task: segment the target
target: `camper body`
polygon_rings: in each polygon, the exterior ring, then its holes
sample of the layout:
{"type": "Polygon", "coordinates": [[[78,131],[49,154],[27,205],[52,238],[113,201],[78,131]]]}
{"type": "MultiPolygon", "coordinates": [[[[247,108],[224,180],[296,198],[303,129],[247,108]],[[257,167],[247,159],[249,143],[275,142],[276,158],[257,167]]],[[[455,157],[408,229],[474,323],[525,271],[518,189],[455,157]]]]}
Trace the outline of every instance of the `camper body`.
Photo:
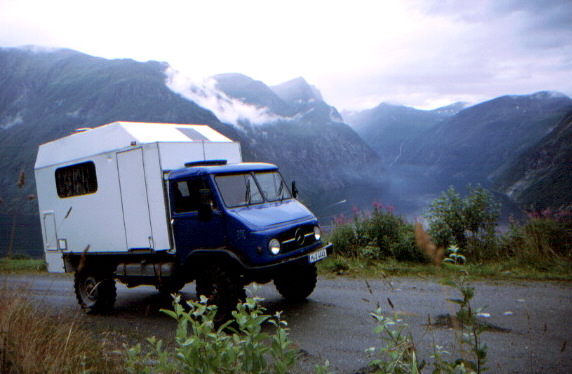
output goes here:
{"type": "Polygon", "coordinates": [[[273,280],[279,292],[288,299],[305,299],[317,284],[315,262],[325,257],[332,246],[322,243],[317,219],[295,196],[286,185],[275,165],[260,163],[243,163],[239,145],[207,126],[118,122],[86,130],[40,146],[35,167],[40,216],[46,261],[50,272],[75,272],[75,289],[79,304],[89,313],[108,312],[113,306],[116,298],[115,279],[131,286],[152,285],[165,292],[175,292],[195,279],[198,294],[206,296],[218,305],[220,318],[226,318],[236,303],[244,297],[244,286],[251,282],[265,283],[273,280]]]}

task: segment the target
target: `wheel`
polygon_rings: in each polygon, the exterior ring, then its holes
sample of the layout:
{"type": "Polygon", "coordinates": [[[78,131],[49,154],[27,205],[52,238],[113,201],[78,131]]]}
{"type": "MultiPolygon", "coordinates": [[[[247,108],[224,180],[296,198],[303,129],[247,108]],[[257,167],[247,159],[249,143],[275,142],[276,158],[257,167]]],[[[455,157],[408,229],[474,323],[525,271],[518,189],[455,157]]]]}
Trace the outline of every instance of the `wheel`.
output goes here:
{"type": "Polygon", "coordinates": [[[77,300],[83,311],[89,314],[104,314],[110,312],[113,308],[116,298],[116,293],[115,280],[110,276],[104,276],[88,268],[85,268],[75,273],[74,282],[74,286],[77,300]]]}
{"type": "Polygon", "coordinates": [[[217,312],[215,318],[215,326],[219,326],[232,318],[232,311],[236,309],[236,305],[241,301],[246,300],[246,295],[243,282],[238,271],[228,264],[217,264],[214,263],[206,265],[199,273],[196,280],[196,290],[197,296],[204,296],[209,300],[209,304],[217,306],[217,312]]]}
{"type": "Polygon", "coordinates": [[[313,292],[317,282],[317,269],[315,264],[301,263],[295,263],[297,264],[285,265],[274,278],[274,283],[277,290],[285,299],[296,302],[303,301],[313,292]]]}

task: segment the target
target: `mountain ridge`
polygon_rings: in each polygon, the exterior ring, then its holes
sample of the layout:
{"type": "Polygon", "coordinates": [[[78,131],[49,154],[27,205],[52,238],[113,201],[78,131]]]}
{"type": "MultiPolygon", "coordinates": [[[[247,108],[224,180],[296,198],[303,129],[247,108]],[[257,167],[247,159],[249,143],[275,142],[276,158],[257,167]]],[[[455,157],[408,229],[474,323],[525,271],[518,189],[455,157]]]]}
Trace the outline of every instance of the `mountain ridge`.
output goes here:
{"type": "Polygon", "coordinates": [[[542,195],[561,195],[563,201],[542,201],[543,206],[565,206],[571,197],[562,191],[572,188],[572,181],[561,177],[563,160],[570,161],[568,127],[559,123],[570,107],[572,99],[560,93],[544,91],[528,95],[507,95],[474,105],[458,103],[428,111],[383,103],[366,111],[340,115],[337,109],[324,101],[319,90],[300,77],[272,87],[240,73],[219,74],[202,83],[192,81],[175,72],[167,63],[158,61],[138,62],[131,59],[108,60],[69,50],[35,51],[0,48],[0,149],[0,197],[5,201],[0,218],[0,251],[5,248],[12,217],[21,205],[21,232],[36,232],[32,235],[18,234],[16,240],[26,243],[24,236],[36,237],[28,247],[42,246],[38,234],[37,209],[34,202],[21,203],[22,196],[34,194],[33,165],[38,144],[70,134],[79,127],[93,127],[120,120],[147,122],[198,123],[206,124],[241,144],[245,161],[260,161],[278,164],[287,179],[297,179],[302,198],[328,225],[330,216],[345,212],[351,215],[352,206],[363,209],[375,200],[388,202],[404,209],[404,213],[415,216],[439,193],[451,184],[463,187],[467,183],[480,183],[510,197],[520,204],[542,200],[542,195]],[[29,181],[22,190],[17,189],[15,182],[21,170],[26,172],[29,181]],[[524,175],[514,166],[520,163],[535,172],[524,175]]]}

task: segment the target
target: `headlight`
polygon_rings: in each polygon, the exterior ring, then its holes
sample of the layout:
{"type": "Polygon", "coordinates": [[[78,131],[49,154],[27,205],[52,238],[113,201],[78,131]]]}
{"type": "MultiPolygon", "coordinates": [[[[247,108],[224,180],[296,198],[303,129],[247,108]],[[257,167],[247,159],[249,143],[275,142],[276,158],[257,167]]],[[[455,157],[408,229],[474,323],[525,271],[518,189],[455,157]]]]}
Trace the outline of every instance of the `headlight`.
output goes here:
{"type": "Polygon", "coordinates": [[[319,241],[321,238],[321,231],[319,227],[318,226],[314,226],[314,236],[316,241],[319,241]]]}
{"type": "Polygon", "coordinates": [[[281,249],[280,246],[280,242],[278,239],[274,238],[270,240],[268,245],[268,249],[273,255],[277,255],[279,254],[281,249]]]}

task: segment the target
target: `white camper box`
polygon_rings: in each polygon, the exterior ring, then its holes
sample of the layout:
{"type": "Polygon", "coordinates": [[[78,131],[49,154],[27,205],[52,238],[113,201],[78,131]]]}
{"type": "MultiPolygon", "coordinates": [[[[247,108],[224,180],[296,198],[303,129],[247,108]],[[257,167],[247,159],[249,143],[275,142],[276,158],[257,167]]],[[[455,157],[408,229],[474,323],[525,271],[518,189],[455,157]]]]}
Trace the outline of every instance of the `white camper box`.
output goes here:
{"type": "Polygon", "coordinates": [[[35,169],[41,225],[46,258],[49,272],[65,272],[62,253],[82,253],[89,245],[89,253],[120,253],[139,248],[152,249],[156,251],[172,249],[169,214],[163,180],[168,171],[185,167],[185,163],[204,160],[223,159],[231,163],[241,163],[240,145],[205,125],[189,125],[123,122],[116,122],[96,128],[85,130],[40,146],[36,160],[35,169]]]}

